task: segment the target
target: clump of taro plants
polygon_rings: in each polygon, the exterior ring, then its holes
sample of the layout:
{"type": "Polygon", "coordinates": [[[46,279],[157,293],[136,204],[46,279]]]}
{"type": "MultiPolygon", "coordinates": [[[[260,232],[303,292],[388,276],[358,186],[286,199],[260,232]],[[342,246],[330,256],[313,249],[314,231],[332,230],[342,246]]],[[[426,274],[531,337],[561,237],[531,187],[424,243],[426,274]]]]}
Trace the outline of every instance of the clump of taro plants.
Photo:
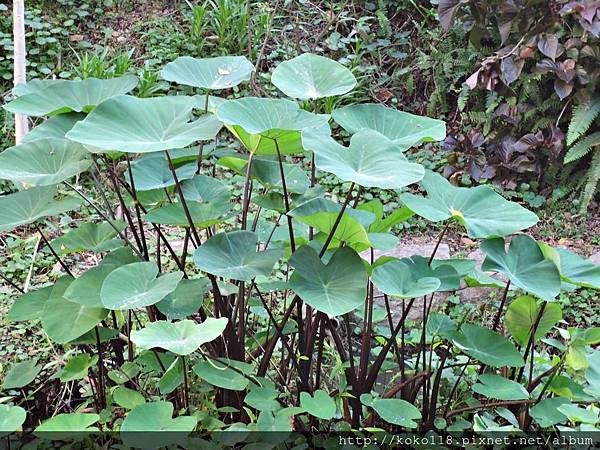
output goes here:
{"type": "Polygon", "coordinates": [[[524,232],[539,220],[534,213],[504,198],[488,186],[461,189],[409,159],[404,152],[420,143],[444,140],[446,133],[443,121],[408,114],[379,104],[355,104],[320,114],[329,99],[350,93],[357,82],[351,72],[333,60],[305,53],[276,67],[270,80],[288,99],[246,97],[227,99],[211,94],[240,92],[235,87],[250,80],[254,67],[245,57],[179,58],[163,68],[162,77],[192,94],[139,99],[131,94],[138,80],[130,76],[107,80],[35,81],[19,88],[18,96],[5,106],[11,112],[47,117],[27,135],[25,142],[0,153],[0,178],[14,182],[19,191],[0,197],[0,232],[27,226],[57,259],[62,276],[53,283],[17,297],[7,318],[41,327],[53,345],[57,361],[44,367],[35,359],[7,365],[2,384],[0,427],[4,433],[23,428],[41,439],[64,439],[63,431],[120,431],[124,444],[135,447],[185,446],[211,436],[227,447],[269,438],[272,446],[294,443],[317,430],[355,433],[420,431],[445,436],[456,431],[595,431],[599,421],[600,373],[600,328],[567,329],[557,299],[560,292],[585,288],[600,289],[600,268],[577,254],[536,241],[524,232]],[[430,255],[400,258],[376,255],[401,245],[402,236],[391,231],[414,215],[443,228],[430,255]],[[496,301],[480,296],[485,323],[469,315],[456,320],[432,307],[437,296],[484,287],[497,290],[496,301]],[[480,267],[473,259],[436,259],[436,252],[449,227],[477,242],[486,258],[480,267]],[[391,190],[404,206],[390,211],[379,201],[363,199],[365,189],[391,190]],[[320,173],[334,174],[346,193],[337,199],[317,183],[320,173]],[[52,239],[51,219],[69,214],[73,220],[67,232],[52,239]],[[96,264],[82,271],[77,253],[96,264]],[[164,434],[128,433],[128,431],[178,431],[164,434]],[[272,435],[245,431],[280,431],[272,435]],[[406,319],[417,310],[419,321],[406,319]]]}

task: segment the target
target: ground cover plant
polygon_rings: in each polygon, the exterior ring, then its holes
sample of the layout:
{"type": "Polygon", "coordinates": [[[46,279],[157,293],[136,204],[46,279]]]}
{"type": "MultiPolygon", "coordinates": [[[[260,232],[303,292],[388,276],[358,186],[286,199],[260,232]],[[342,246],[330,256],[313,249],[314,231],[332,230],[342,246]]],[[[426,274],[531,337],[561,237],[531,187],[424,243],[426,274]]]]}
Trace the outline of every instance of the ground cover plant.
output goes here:
{"type": "MultiPolygon", "coordinates": [[[[3,378],[0,418],[3,433],[26,429],[38,440],[74,438],[63,431],[118,431],[125,445],[134,447],[192,445],[210,437],[229,447],[267,439],[270,446],[297,442],[315,430],[364,435],[382,430],[431,432],[443,437],[458,431],[595,431],[599,421],[600,327],[573,328],[562,321],[561,293],[600,288],[600,267],[573,252],[538,241],[526,232],[540,220],[535,213],[502,197],[489,186],[460,188],[411,159],[410,148],[446,139],[445,122],[372,103],[336,107],[323,113],[330,99],[352,92],[357,82],[352,72],[338,62],[309,52],[275,66],[270,81],[288,99],[251,96],[225,97],[230,90],[251,80],[256,67],[241,55],[203,59],[181,56],[163,67],[159,76],[168,83],[187,86],[188,92],[144,99],[132,94],[138,79],[127,75],[110,79],[46,80],[25,85],[5,108],[10,112],[47,117],[27,135],[24,143],[0,153],[0,177],[19,188],[0,198],[0,232],[27,225],[57,262],[61,278],[17,297],[7,316],[10,321],[40,326],[55,352],[55,361],[45,365],[30,357],[8,367],[3,378]],[[438,231],[429,256],[375,256],[402,243],[398,226],[416,215],[438,231]],[[497,291],[496,300],[482,302],[488,321],[467,314],[457,318],[433,307],[437,297],[483,286],[497,291]],[[481,266],[468,258],[435,258],[450,228],[478,246],[485,257],[481,266]],[[391,190],[403,206],[388,211],[379,200],[362,198],[366,189],[391,190]],[[333,175],[344,195],[333,195],[318,183],[320,173],[333,175]],[[55,219],[72,218],[66,234],[50,238],[55,219]],[[70,260],[76,254],[90,255],[87,270],[76,270],[70,260]],[[39,380],[40,388],[27,394],[22,388],[39,380]],[[156,436],[132,431],[174,431],[156,436]],[[408,321],[409,312],[417,310],[419,321],[408,321]],[[231,189],[239,179],[242,191],[231,189]]],[[[17,292],[24,290],[2,274],[17,292]]]]}

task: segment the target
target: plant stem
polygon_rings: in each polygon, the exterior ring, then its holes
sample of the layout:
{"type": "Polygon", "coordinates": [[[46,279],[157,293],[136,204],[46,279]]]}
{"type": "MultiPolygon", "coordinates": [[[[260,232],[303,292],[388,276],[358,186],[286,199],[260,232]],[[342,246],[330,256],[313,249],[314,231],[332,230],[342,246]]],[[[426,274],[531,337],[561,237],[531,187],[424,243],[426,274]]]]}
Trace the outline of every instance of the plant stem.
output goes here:
{"type": "Polygon", "coordinates": [[[289,235],[290,239],[291,252],[294,253],[296,248],[295,244],[295,240],[293,228],[292,218],[288,215],[290,208],[289,198],[285,176],[284,172],[282,159],[279,146],[277,139],[274,140],[278,159],[279,169],[282,183],[285,211],[288,224],[289,235]]]}
{"type": "Polygon", "coordinates": [[[247,218],[252,190],[251,185],[251,175],[254,153],[250,152],[246,168],[246,172],[245,176],[243,196],[242,213],[242,224],[241,226],[244,231],[247,227],[247,218]]]}
{"type": "MultiPolygon", "coordinates": [[[[530,378],[529,383],[531,384],[533,360],[534,354],[534,348],[535,334],[545,311],[547,303],[545,300],[540,307],[539,311],[534,322],[531,327],[530,334],[526,348],[524,354],[524,360],[527,361],[529,353],[531,349],[531,355],[530,378]]],[[[524,372],[525,364],[520,369],[516,381],[520,382],[523,376],[524,372]]]]}
{"type": "Polygon", "coordinates": [[[188,382],[187,371],[185,356],[181,356],[182,363],[182,367],[184,382],[184,403],[185,413],[188,414],[189,412],[190,401],[189,392],[188,382]]]}
{"type": "Polygon", "coordinates": [[[120,239],[122,239],[132,250],[140,259],[143,259],[143,255],[138,250],[130,241],[114,224],[98,206],[88,197],[77,189],[76,187],[65,181],[64,184],[74,191],[80,196],[116,231],[120,239]]]}
{"type": "Polygon", "coordinates": [[[60,257],[56,252],[47,239],[43,233],[38,223],[36,223],[35,226],[42,240],[46,246],[50,251],[54,257],[61,266],[69,276],[73,277],[72,273],[64,261],[60,257]]]}
{"type": "Polygon", "coordinates": [[[493,325],[492,329],[494,332],[497,328],[499,324],[500,320],[507,298],[511,282],[508,280],[504,291],[502,299],[501,304],[496,314],[493,325]]]}
{"type": "Polygon", "coordinates": [[[13,288],[19,292],[22,293],[26,292],[25,291],[8,278],[1,270],[0,272],[0,278],[1,278],[13,288]]]}
{"type": "Polygon", "coordinates": [[[342,218],[352,196],[352,192],[356,183],[352,182],[348,191],[345,198],[344,202],[329,234],[319,254],[319,258],[322,258],[326,252],[342,219],[342,218]]]}
{"type": "Polygon", "coordinates": [[[138,223],[138,227],[141,239],[142,247],[146,260],[149,260],[149,255],[148,248],[145,235],[144,226],[141,216],[140,211],[140,202],[139,202],[135,186],[133,175],[131,168],[131,163],[130,159],[129,154],[126,153],[126,158],[128,169],[130,181],[132,196],[134,203],[134,207],[138,223]]]}
{"type": "Polygon", "coordinates": [[[175,183],[176,189],[178,193],[181,204],[191,229],[193,235],[196,241],[197,245],[200,245],[201,241],[193,220],[191,215],[176,172],[169,153],[168,151],[164,151],[175,183]]]}

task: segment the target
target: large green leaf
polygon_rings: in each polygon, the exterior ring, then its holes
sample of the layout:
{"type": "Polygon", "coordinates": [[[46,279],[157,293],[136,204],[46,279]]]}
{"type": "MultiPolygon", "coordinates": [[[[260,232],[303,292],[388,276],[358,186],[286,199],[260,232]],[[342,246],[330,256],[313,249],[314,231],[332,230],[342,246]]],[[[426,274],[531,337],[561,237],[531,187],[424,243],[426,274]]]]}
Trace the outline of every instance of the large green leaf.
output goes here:
{"type": "MultiPolygon", "coordinates": [[[[282,183],[280,169],[277,159],[269,159],[266,157],[255,157],[252,162],[251,173],[251,177],[256,180],[268,189],[282,191],[282,183]]],[[[309,188],[310,182],[303,168],[296,164],[282,163],[287,191],[294,194],[302,194],[309,188]]],[[[245,176],[248,159],[246,155],[241,155],[240,154],[222,156],[217,162],[218,164],[233,170],[242,176],[245,176]]]]}
{"type": "MultiPolygon", "coordinates": [[[[289,212],[290,216],[299,221],[315,228],[327,235],[332,231],[342,206],[328,199],[319,197],[301,204],[289,212]]],[[[368,235],[366,229],[373,221],[375,218],[374,214],[368,211],[354,210],[348,207],[344,212],[335,232],[331,247],[333,247],[341,242],[345,242],[349,245],[354,246],[363,246],[370,247],[371,243],[368,235]]]]}
{"type": "Polygon", "coordinates": [[[46,286],[46,287],[25,293],[16,299],[7,315],[7,319],[11,321],[21,321],[39,319],[43,310],[44,305],[53,289],[53,286],[46,286]]]}
{"type": "Polygon", "coordinates": [[[201,140],[209,140],[215,137],[222,125],[213,114],[206,114],[195,120],[189,121],[196,102],[193,97],[179,96],[172,96],[140,99],[132,96],[118,96],[103,103],[87,116],[85,120],[78,122],[66,136],[70,139],[100,149],[136,153],[142,153],[181,148],[201,140]]]}
{"type": "Polygon", "coordinates": [[[403,194],[399,197],[406,205],[417,214],[433,222],[445,221],[451,218],[455,219],[466,228],[468,235],[473,238],[502,237],[530,227],[537,223],[538,217],[533,213],[515,203],[506,200],[488,186],[478,186],[474,188],[462,188],[454,186],[439,174],[427,171],[423,180],[422,184],[427,191],[428,198],[410,194],[403,194]]]}
{"type": "Polygon", "coordinates": [[[196,265],[203,271],[213,275],[235,280],[249,281],[258,276],[268,276],[277,260],[281,257],[281,251],[276,249],[257,252],[258,234],[248,231],[232,231],[218,234],[209,239],[201,246],[196,249],[193,258],[196,265]]]}
{"type": "Polygon", "coordinates": [[[119,266],[112,264],[101,264],[88,270],[69,284],[63,295],[66,300],[85,306],[95,308],[104,308],[101,297],[101,289],[105,279],[111,273],[119,266]]]}
{"type": "Polygon", "coordinates": [[[411,184],[419,182],[426,172],[421,164],[409,162],[394,143],[378,132],[371,130],[362,130],[352,136],[348,149],[330,137],[311,128],[302,133],[302,142],[305,149],[313,151],[316,155],[317,168],[334,174],[343,181],[353,182],[365,187],[376,187],[384,189],[400,189],[411,184]]]}
{"type": "Polygon", "coordinates": [[[300,406],[311,415],[323,420],[330,420],[336,415],[336,405],[334,400],[326,391],[319,389],[314,392],[314,395],[311,395],[307,392],[300,392],[300,406]]]}
{"type": "Polygon", "coordinates": [[[9,231],[21,225],[29,224],[41,218],[58,215],[77,208],[82,204],[80,199],[72,197],[66,197],[58,201],[54,199],[56,188],[55,186],[39,186],[0,197],[0,231],[9,231]]]}
{"type": "Polygon", "coordinates": [[[0,179],[10,180],[14,182],[20,182],[35,186],[53,185],[66,180],[86,170],[92,163],[89,152],[80,144],[63,139],[43,139],[9,148],[0,154],[0,179]]]}
{"type": "Polygon", "coordinates": [[[554,262],[559,269],[561,277],[565,282],[579,286],[595,289],[600,289],[600,265],[594,264],[593,262],[563,248],[554,248],[544,243],[537,243],[546,257],[554,262]]]}
{"type": "Polygon", "coordinates": [[[60,344],[65,344],[81,336],[96,326],[107,317],[108,311],[102,308],[85,306],[81,304],[70,301],[61,296],[51,296],[45,304],[41,319],[43,328],[47,335],[54,341],[60,344]]]}
{"type": "Polygon", "coordinates": [[[3,390],[16,389],[22,388],[28,385],[35,379],[42,369],[42,365],[38,365],[36,359],[19,362],[11,366],[5,375],[1,386],[3,390]]]}
{"type": "MultiPolygon", "coordinates": [[[[136,190],[141,191],[146,191],[154,189],[159,189],[169,187],[175,185],[175,180],[169,166],[168,162],[165,158],[152,156],[150,157],[145,157],[131,163],[131,170],[133,177],[136,190]]],[[[197,169],[197,164],[190,163],[182,166],[175,170],[178,180],[181,181],[193,178],[197,169]]]]}
{"type": "Polygon", "coordinates": [[[19,113],[31,116],[41,116],[59,114],[67,112],[88,112],[98,105],[110,98],[127,93],[138,85],[138,77],[131,75],[126,75],[118,78],[104,79],[89,78],[82,80],[70,81],[63,81],[47,86],[40,90],[20,96],[6,105],[6,109],[14,113],[19,113]]]}
{"type": "Polygon", "coordinates": [[[566,421],[566,416],[556,409],[562,405],[571,403],[568,399],[563,397],[553,397],[551,398],[547,398],[532,407],[529,412],[530,416],[543,428],[547,428],[566,421]]]}
{"type": "Polygon", "coordinates": [[[174,272],[165,274],[157,278],[158,268],[154,262],[138,262],[119,267],[113,271],[105,278],[101,288],[101,300],[105,307],[112,310],[124,310],[153,305],[175,290],[183,276],[183,272],[174,272]]]}
{"type": "Polygon", "coordinates": [[[245,81],[249,80],[254,67],[247,58],[240,56],[222,56],[210,58],[195,58],[183,56],[167,64],[161,71],[161,76],[163,79],[181,84],[209,90],[218,90],[232,88],[245,81]]]}
{"type": "Polygon", "coordinates": [[[547,301],[551,301],[559,294],[561,284],[560,275],[554,263],[544,258],[544,255],[535,240],[526,235],[518,235],[513,238],[507,251],[503,239],[499,238],[488,239],[481,244],[481,250],[487,255],[481,267],[484,271],[499,272],[508,278],[514,285],[547,301]]]}
{"type": "Polygon", "coordinates": [[[478,383],[472,386],[473,391],[486,397],[501,400],[524,400],[529,398],[529,393],[521,384],[495,374],[481,374],[478,379],[478,383]]]}
{"type": "Polygon", "coordinates": [[[487,365],[494,367],[520,367],[524,365],[523,359],[520,353],[510,341],[500,334],[486,328],[470,324],[463,324],[460,331],[455,334],[452,340],[455,345],[467,355],[487,365]]]}
{"type": "Polygon", "coordinates": [[[360,399],[361,403],[374,409],[377,414],[385,421],[389,423],[407,428],[416,428],[418,424],[415,421],[421,418],[421,413],[416,407],[406,401],[399,399],[393,399],[375,398],[369,394],[361,394],[360,399]]]}
{"type": "Polygon", "coordinates": [[[69,414],[59,414],[50,418],[37,427],[34,432],[39,437],[58,440],[71,438],[75,432],[96,432],[100,430],[96,427],[91,426],[99,421],[100,416],[97,414],[76,412],[69,414]]]}
{"type": "Polygon", "coordinates": [[[41,319],[46,302],[51,298],[56,297],[62,297],[66,289],[69,287],[73,280],[71,276],[65,276],[60,278],[52,285],[25,293],[16,300],[10,310],[7,316],[10,321],[20,321],[41,319]]]}
{"type": "Polygon", "coordinates": [[[157,321],[149,323],[143,328],[132,332],[131,337],[132,341],[139,347],[145,349],[162,348],[178,355],[188,355],[197,350],[200,346],[217,338],[224,330],[228,322],[227,318],[208,318],[200,324],[188,319],[176,322],[161,321],[157,321]]]}
{"type": "Polygon", "coordinates": [[[338,62],[325,57],[309,53],[305,53],[292,59],[279,64],[272,73],[271,82],[288,97],[296,98],[302,100],[314,99],[342,95],[351,91],[357,84],[356,79],[348,69],[338,62]]]}
{"type": "MultiPolygon", "coordinates": [[[[204,229],[224,221],[226,213],[230,210],[231,206],[229,203],[198,203],[186,202],[191,217],[194,224],[197,229],[204,229]]],[[[189,227],[189,222],[182,203],[172,203],[151,211],[145,215],[146,221],[156,224],[160,224],[184,227],[189,227]]]]}
{"type": "MultiPolygon", "coordinates": [[[[104,252],[123,246],[123,241],[114,238],[118,235],[116,231],[108,222],[95,223],[89,222],[85,222],[74,228],[69,229],[69,231],[51,242],[54,249],[63,253],[79,253],[87,251],[91,251],[99,253],[104,252]]],[[[126,223],[119,220],[113,220],[112,224],[122,232],[126,227],[126,223]]]]}
{"type": "Polygon", "coordinates": [[[198,312],[204,301],[204,295],[210,290],[210,283],[208,279],[203,278],[197,279],[185,279],[181,280],[176,289],[162,300],[156,304],[157,308],[170,319],[182,319],[198,312]]]}
{"type": "Polygon", "coordinates": [[[420,142],[441,141],[446,138],[446,127],[443,121],[415,115],[384,106],[380,104],[357,104],[334,110],[332,114],[333,119],[352,135],[365,128],[379,132],[402,148],[407,149],[420,142]]]}
{"type": "Polygon", "coordinates": [[[251,373],[251,367],[247,364],[231,360],[222,359],[221,361],[210,360],[198,362],[193,368],[194,373],[208,383],[214,386],[229,390],[238,391],[244,391],[249,384],[250,380],[243,374],[251,373]]]}
{"type": "Polygon", "coordinates": [[[229,203],[231,195],[231,190],[230,186],[215,178],[204,175],[196,175],[191,179],[183,181],[181,187],[186,201],[191,202],[191,201],[195,202],[210,203],[216,205],[229,203]]]}
{"type": "Polygon", "coordinates": [[[85,118],[86,114],[82,113],[66,113],[51,117],[30,130],[23,138],[23,143],[28,143],[37,140],[51,138],[64,139],[67,132],[70,131],[77,122],[85,118]]]}
{"type": "Polygon", "coordinates": [[[146,403],[145,399],[141,393],[137,391],[123,386],[119,386],[114,390],[113,395],[113,399],[115,403],[124,408],[129,409],[133,409],[138,406],[146,403]]]}
{"type": "Polygon", "coordinates": [[[275,140],[282,154],[293,154],[302,152],[301,131],[311,127],[318,127],[329,132],[328,121],[329,116],[313,114],[300,109],[297,103],[288,100],[248,97],[236,100],[230,100],[220,105],[217,109],[217,116],[227,127],[243,144],[248,151],[258,154],[277,155],[275,140]]]}
{"type": "Polygon", "coordinates": [[[196,417],[192,416],[181,416],[176,418],[172,418],[174,407],[170,402],[162,401],[147,403],[138,406],[129,413],[121,425],[121,437],[125,445],[129,447],[142,448],[159,448],[177,444],[181,444],[186,441],[188,434],[192,432],[196,425],[197,421],[196,417]]]}
{"type": "MultiPolygon", "coordinates": [[[[540,307],[533,297],[525,295],[519,297],[508,306],[504,321],[506,328],[515,341],[522,346],[527,345],[530,337],[532,328],[535,323],[540,311],[540,307]]],[[[562,319],[562,313],[560,305],[556,303],[550,303],[545,306],[544,312],[537,326],[535,337],[536,340],[542,337],[552,329],[552,327],[562,319]]]]}
{"type": "Polygon", "coordinates": [[[83,379],[83,378],[87,377],[88,373],[90,367],[97,363],[98,359],[98,355],[91,356],[87,353],[81,353],[69,358],[69,359],[64,367],[60,372],[59,377],[61,382],[65,382],[83,379]]]}
{"type": "Polygon", "coordinates": [[[424,296],[436,291],[440,288],[441,284],[440,280],[432,275],[434,273],[424,273],[418,270],[414,264],[410,264],[410,260],[392,260],[381,265],[377,265],[373,271],[372,278],[373,283],[384,293],[391,296],[401,298],[414,298],[424,296]]]}
{"type": "Polygon", "coordinates": [[[0,404],[0,438],[12,433],[20,430],[22,425],[25,421],[27,415],[25,410],[18,406],[12,406],[4,404],[0,404]]]}
{"type": "Polygon", "coordinates": [[[337,316],[350,312],[364,304],[368,276],[360,256],[353,250],[348,247],[337,249],[327,264],[323,263],[314,249],[306,245],[297,249],[290,259],[290,263],[295,269],[289,283],[291,288],[307,304],[319,311],[332,316],[337,316]]]}

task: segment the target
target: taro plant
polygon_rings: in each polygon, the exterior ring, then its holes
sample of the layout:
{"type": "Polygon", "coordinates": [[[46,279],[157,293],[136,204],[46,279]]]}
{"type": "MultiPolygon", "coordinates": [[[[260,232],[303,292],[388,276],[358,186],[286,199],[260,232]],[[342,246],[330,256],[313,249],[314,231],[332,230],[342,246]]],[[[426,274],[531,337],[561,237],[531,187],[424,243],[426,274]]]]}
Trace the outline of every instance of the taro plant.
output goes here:
{"type": "Polygon", "coordinates": [[[0,198],[0,231],[22,227],[35,230],[64,273],[54,282],[17,296],[7,318],[41,326],[59,353],[55,375],[40,383],[37,393],[68,386],[70,400],[52,405],[52,414],[40,415],[42,396],[26,397],[22,388],[38,379],[42,365],[33,360],[15,363],[4,376],[0,423],[1,431],[34,430],[39,439],[65,439],[63,431],[120,431],[125,444],[136,447],[186,445],[187,434],[195,430],[233,446],[267,436],[274,445],[311,430],[357,432],[421,430],[444,434],[450,431],[597,430],[600,353],[592,347],[600,342],[600,328],[565,328],[557,295],[584,287],[600,290],[600,267],[571,252],[538,242],[524,232],[538,222],[538,216],[487,187],[459,188],[410,159],[405,151],[422,143],[445,139],[445,123],[371,103],[333,109],[331,116],[317,112],[329,98],[349,93],[356,84],[352,73],[338,62],[307,53],[275,68],[271,81],[291,99],[218,97],[251,78],[253,67],[243,56],[200,60],[182,57],[164,67],[162,78],[198,89],[198,95],[139,98],[129,94],[136,84],[129,76],[105,80],[34,81],[6,106],[10,111],[49,117],[32,131],[25,143],[0,153],[0,178],[14,182],[21,190],[0,198]],[[441,229],[431,254],[394,257],[402,238],[391,230],[416,214],[441,229]],[[498,302],[481,295],[477,302],[490,319],[482,324],[468,316],[456,321],[435,307],[437,297],[483,287],[498,290],[498,302]],[[450,229],[479,242],[485,261],[435,258],[450,229]],[[379,201],[362,199],[366,189],[390,190],[405,206],[390,211],[379,201]],[[322,171],[336,176],[347,194],[337,199],[317,184],[322,171]],[[47,223],[67,213],[79,224],[53,239],[47,223]],[[92,255],[97,264],[80,269],[77,255],[92,255]],[[225,431],[283,431],[277,435],[215,433],[225,431]],[[129,431],[178,431],[159,435],[134,434],[129,431]]]}

